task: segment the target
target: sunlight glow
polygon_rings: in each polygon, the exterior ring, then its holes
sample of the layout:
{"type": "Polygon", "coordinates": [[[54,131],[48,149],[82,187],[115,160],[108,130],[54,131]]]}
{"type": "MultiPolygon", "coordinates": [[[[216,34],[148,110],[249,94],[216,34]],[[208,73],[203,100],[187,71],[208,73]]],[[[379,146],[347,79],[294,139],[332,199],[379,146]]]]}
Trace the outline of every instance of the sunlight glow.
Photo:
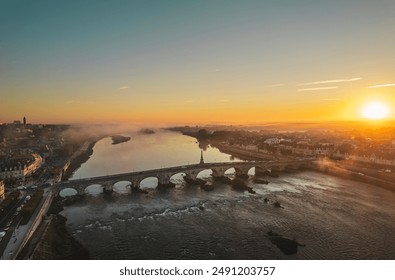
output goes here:
{"type": "Polygon", "coordinates": [[[365,118],[374,120],[383,119],[389,116],[390,112],[389,106],[381,102],[375,101],[376,102],[371,102],[364,105],[361,109],[361,115],[365,118]]]}

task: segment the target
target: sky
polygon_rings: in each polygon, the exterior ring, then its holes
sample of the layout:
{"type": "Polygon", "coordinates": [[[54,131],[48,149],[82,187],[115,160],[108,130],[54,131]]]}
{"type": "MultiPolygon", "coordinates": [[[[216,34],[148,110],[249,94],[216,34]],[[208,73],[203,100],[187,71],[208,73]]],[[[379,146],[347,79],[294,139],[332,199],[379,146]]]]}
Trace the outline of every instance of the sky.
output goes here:
{"type": "Polygon", "coordinates": [[[361,108],[372,102],[382,102],[390,112],[387,118],[395,118],[395,15],[395,0],[273,1],[195,0],[141,0],[49,1],[0,0],[0,122],[11,122],[24,116],[32,123],[221,123],[254,123],[273,122],[355,120],[361,119],[361,108]]]}

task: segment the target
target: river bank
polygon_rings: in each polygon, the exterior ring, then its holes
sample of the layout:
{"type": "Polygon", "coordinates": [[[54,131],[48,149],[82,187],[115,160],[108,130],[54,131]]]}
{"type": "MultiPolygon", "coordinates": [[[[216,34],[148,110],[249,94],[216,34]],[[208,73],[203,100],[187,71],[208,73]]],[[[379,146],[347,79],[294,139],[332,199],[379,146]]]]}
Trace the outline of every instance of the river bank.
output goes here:
{"type": "Polygon", "coordinates": [[[69,233],[66,228],[66,218],[61,215],[51,215],[50,220],[48,225],[44,225],[45,230],[40,239],[37,245],[29,258],[36,260],[84,260],[89,259],[89,254],[88,250],[69,233]]]}
{"type": "Polygon", "coordinates": [[[83,163],[87,162],[92,155],[93,153],[93,148],[97,142],[105,137],[106,136],[102,136],[85,142],[81,148],[73,154],[73,155],[69,161],[65,166],[63,169],[62,180],[63,181],[67,181],[73,174],[76,170],[80,168],[83,163]]]}
{"type": "MultiPolygon", "coordinates": [[[[382,172],[387,168],[385,166],[381,166],[371,164],[367,164],[352,162],[346,160],[342,161],[336,161],[325,159],[318,161],[318,163],[310,167],[311,170],[320,172],[346,179],[362,182],[369,183],[386,189],[395,192],[395,174],[382,172]]],[[[281,157],[251,150],[247,150],[236,147],[233,147],[219,143],[213,142],[210,146],[217,148],[222,152],[226,153],[244,160],[270,160],[293,159],[290,157],[281,157]]]]}
{"type": "Polygon", "coordinates": [[[340,162],[335,162],[328,160],[323,160],[315,165],[312,169],[316,171],[346,179],[367,183],[386,189],[390,191],[395,192],[395,185],[394,181],[389,180],[390,177],[384,177],[379,173],[369,172],[365,172],[367,171],[362,169],[360,170],[355,170],[355,168],[350,169],[350,167],[346,164],[344,165],[340,162]]]}
{"type": "Polygon", "coordinates": [[[64,199],[57,195],[53,200],[48,210],[47,214],[40,224],[37,230],[24,247],[17,259],[49,260],[80,260],[89,259],[89,251],[78,241],[70,234],[66,227],[66,223],[67,219],[63,216],[59,214],[63,209],[63,203],[64,199]]]}
{"type": "Polygon", "coordinates": [[[259,152],[252,150],[247,150],[218,143],[212,143],[211,146],[218,149],[221,152],[230,154],[235,157],[237,157],[243,160],[257,160],[255,159],[264,160],[273,160],[277,159],[275,155],[259,152]]]}

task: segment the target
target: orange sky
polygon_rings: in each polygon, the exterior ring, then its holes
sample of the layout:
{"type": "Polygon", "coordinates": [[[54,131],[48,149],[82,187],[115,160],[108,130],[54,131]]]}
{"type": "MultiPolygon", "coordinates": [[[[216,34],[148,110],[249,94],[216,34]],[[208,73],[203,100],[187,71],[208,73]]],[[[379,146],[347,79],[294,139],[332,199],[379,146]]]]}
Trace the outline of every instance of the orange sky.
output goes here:
{"type": "Polygon", "coordinates": [[[171,5],[145,2],[135,7],[133,1],[120,2],[98,1],[93,5],[70,3],[55,4],[45,0],[40,7],[28,1],[23,3],[10,1],[0,13],[0,62],[0,122],[11,122],[24,116],[32,123],[112,123],[116,122],[179,123],[257,123],[279,121],[321,121],[361,119],[361,107],[370,102],[379,101],[388,106],[390,113],[386,118],[395,119],[395,38],[393,34],[395,2],[385,1],[316,1],[290,2],[286,5],[264,1],[234,1],[198,2],[193,1],[175,2],[171,5]]]}

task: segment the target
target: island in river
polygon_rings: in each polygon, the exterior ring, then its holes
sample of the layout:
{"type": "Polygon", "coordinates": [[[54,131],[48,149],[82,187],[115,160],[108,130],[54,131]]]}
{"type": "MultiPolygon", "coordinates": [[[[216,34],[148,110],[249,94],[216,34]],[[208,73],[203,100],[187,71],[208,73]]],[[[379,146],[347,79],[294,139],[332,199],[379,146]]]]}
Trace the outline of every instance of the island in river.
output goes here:
{"type": "Polygon", "coordinates": [[[119,135],[115,135],[111,137],[113,142],[111,143],[114,145],[129,141],[132,138],[130,137],[119,135]]]}
{"type": "Polygon", "coordinates": [[[141,129],[140,132],[144,134],[153,134],[156,132],[154,130],[147,128],[143,128],[145,129],[141,129]]]}

